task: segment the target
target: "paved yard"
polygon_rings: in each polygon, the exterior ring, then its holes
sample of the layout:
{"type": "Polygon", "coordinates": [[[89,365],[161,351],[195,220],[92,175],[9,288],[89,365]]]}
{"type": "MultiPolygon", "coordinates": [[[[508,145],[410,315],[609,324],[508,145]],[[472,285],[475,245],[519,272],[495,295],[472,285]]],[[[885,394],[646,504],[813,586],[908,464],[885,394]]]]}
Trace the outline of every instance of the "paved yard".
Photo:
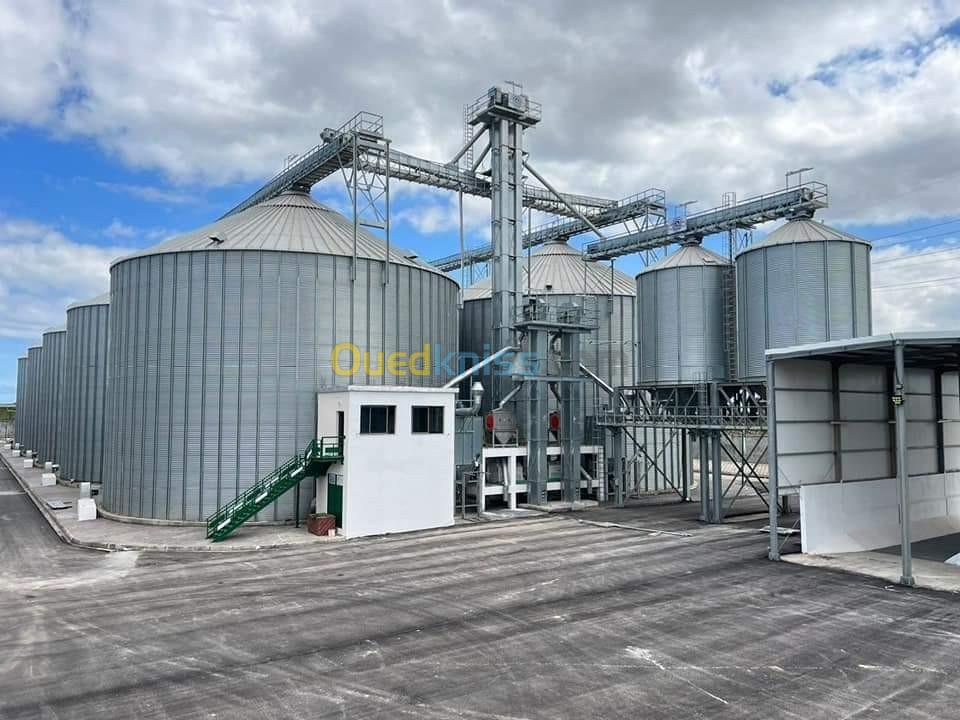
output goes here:
{"type": "Polygon", "coordinates": [[[954,595],[908,590],[870,579],[764,560],[764,538],[745,525],[704,528],[673,507],[632,508],[462,526],[446,531],[255,553],[206,554],[99,553],[62,546],[5,470],[0,475],[0,718],[577,718],[952,718],[960,704],[960,602],[954,595]],[[578,522],[576,518],[673,531],[658,534],[578,522]]]}

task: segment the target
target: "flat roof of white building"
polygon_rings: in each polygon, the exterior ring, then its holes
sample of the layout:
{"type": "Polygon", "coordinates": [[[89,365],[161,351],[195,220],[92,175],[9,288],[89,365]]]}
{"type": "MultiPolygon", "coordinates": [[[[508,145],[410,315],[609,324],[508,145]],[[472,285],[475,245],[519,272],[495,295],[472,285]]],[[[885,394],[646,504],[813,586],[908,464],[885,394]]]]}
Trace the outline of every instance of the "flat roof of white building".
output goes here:
{"type": "Polygon", "coordinates": [[[389,393],[457,393],[458,389],[454,388],[411,386],[379,385],[349,385],[345,387],[322,388],[316,392],[321,393],[364,392],[389,393]]]}

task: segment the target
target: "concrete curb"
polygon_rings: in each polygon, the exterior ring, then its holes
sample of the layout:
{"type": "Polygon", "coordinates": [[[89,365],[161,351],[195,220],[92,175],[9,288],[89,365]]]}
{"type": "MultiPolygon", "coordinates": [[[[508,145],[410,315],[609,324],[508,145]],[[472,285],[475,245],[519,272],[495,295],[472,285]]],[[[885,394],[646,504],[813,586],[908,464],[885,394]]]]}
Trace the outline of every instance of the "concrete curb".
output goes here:
{"type": "Polygon", "coordinates": [[[97,547],[77,540],[67,532],[43,501],[36,495],[31,487],[22,479],[20,475],[1,453],[0,460],[35,506],[61,541],[71,546],[100,551],[104,551],[107,548],[97,547]]]}
{"type": "Polygon", "coordinates": [[[35,506],[61,541],[70,546],[101,552],[134,551],[202,553],[235,553],[287,549],[299,549],[321,545],[330,548],[324,543],[309,542],[299,543],[280,543],[240,546],[219,546],[211,544],[195,545],[172,545],[125,543],[115,543],[80,540],[71,534],[59,521],[45,503],[22,478],[16,468],[9,463],[6,457],[0,454],[0,460],[35,506]]]}

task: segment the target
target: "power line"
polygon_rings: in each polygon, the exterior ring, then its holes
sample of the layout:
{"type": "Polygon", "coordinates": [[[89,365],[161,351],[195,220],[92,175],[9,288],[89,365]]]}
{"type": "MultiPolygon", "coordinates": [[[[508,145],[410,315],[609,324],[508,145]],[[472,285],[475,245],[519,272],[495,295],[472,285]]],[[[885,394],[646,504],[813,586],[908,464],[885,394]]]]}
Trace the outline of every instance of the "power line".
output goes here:
{"type": "Polygon", "coordinates": [[[899,236],[952,224],[960,222],[960,218],[956,218],[951,220],[936,223],[930,225],[913,228],[899,232],[871,239],[871,242],[899,236]]]}
{"type": "Polygon", "coordinates": [[[899,245],[908,245],[926,240],[934,239],[954,235],[960,233],[960,228],[944,232],[921,236],[913,238],[906,238],[899,240],[886,243],[876,244],[874,241],[870,241],[874,248],[880,248],[893,247],[899,245]]]}
{"type": "Polygon", "coordinates": [[[953,247],[949,248],[910,254],[893,258],[886,258],[872,261],[872,265],[879,265],[883,264],[910,261],[922,257],[960,252],[960,247],[953,247]]]}
{"type": "Polygon", "coordinates": [[[926,280],[915,281],[888,285],[874,286],[872,290],[885,290],[922,286],[941,283],[960,279],[960,275],[954,275],[952,276],[948,276],[926,280]]]}

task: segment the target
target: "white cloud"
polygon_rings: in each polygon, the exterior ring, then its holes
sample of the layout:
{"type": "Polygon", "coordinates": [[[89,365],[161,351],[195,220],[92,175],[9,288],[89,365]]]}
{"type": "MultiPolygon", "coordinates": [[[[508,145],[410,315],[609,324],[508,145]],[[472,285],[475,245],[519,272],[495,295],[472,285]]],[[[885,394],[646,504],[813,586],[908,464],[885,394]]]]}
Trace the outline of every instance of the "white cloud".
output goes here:
{"type": "Polygon", "coordinates": [[[105,228],[103,233],[106,237],[113,238],[120,238],[129,239],[137,236],[137,229],[129,225],[124,223],[115,217],[110,225],[105,228]]]}
{"type": "Polygon", "coordinates": [[[60,96],[69,81],[69,74],[65,57],[68,40],[68,20],[59,0],[5,0],[0,5],[0,116],[13,121],[37,124],[49,121],[60,96]]]}
{"type": "Polygon", "coordinates": [[[0,337],[22,339],[25,345],[36,341],[45,328],[64,324],[66,305],[105,292],[109,287],[108,267],[111,261],[131,251],[123,247],[103,247],[71,241],[55,228],[28,220],[0,217],[0,306],[10,310],[0,314],[0,337]]]}
{"type": "MultiPolygon", "coordinates": [[[[800,21],[794,4],[735,1],[719,4],[686,2],[631,4],[615,2],[485,5],[444,2],[316,3],[306,0],[253,4],[232,1],[148,3],[89,3],[70,20],[58,3],[41,11],[17,1],[5,24],[22,30],[4,35],[11,58],[29,57],[7,95],[15,99],[0,105],[2,118],[43,123],[55,131],[90,136],[131,165],[161,169],[176,181],[215,184],[269,176],[287,156],[316,144],[321,127],[338,124],[362,108],[382,112],[395,147],[432,158],[448,159],[462,141],[461,106],[504,77],[519,78],[544,106],[544,121],[528,135],[534,164],[565,190],[621,197],[650,186],[664,187],[673,201],[696,198],[707,208],[729,189],[744,195],[779,186],[785,169],[810,164],[832,186],[832,218],[876,221],[953,211],[953,158],[960,154],[956,107],[960,106],[960,46],[956,39],[934,39],[938,29],[960,13],[958,1],[912,3],[882,0],[864,5],[815,0],[804,3],[804,14],[817,22],[800,21]],[[768,89],[775,85],[786,93],[775,97],[768,89]]],[[[444,223],[442,207],[423,223],[444,223]]]]}
{"type": "Polygon", "coordinates": [[[875,249],[872,254],[873,316],[873,329],[875,333],[911,330],[912,331],[960,329],[960,234],[918,248],[915,244],[900,243],[875,249]]]}
{"type": "Polygon", "coordinates": [[[161,188],[153,186],[100,181],[95,181],[96,186],[100,188],[111,192],[124,194],[151,202],[177,205],[192,204],[197,204],[200,200],[197,195],[181,190],[161,188]]]}

